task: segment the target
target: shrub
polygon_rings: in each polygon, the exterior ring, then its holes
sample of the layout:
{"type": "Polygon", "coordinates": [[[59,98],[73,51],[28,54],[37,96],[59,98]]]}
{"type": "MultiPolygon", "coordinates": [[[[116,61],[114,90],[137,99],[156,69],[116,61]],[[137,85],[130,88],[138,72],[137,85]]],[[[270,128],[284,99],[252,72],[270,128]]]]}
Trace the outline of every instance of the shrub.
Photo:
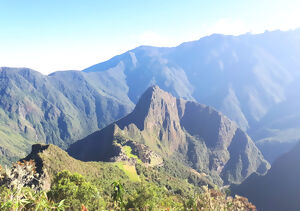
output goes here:
{"type": "Polygon", "coordinates": [[[18,190],[16,189],[10,189],[4,186],[0,186],[0,210],[6,211],[17,210],[36,210],[34,211],[41,210],[58,210],[56,211],[64,210],[66,206],[65,207],[64,200],[63,200],[57,203],[54,202],[49,200],[45,191],[35,191],[32,189],[28,187],[22,188],[18,190]]]}
{"type": "Polygon", "coordinates": [[[0,210],[39,210],[64,210],[65,206],[64,204],[64,200],[58,202],[58,203],[48,200],[46,192],[42,190],[45,182],[44,178],[44,174],[38,174],[35,170],[35,162],[31,161],[16,162],[10,169],[6,167],[4,172],[1,172],[2,169],[0,167],[0,210]]]}
{"type": "Polygon", "coordinates": [[[255,211],[256,207],[248,201],[248,199],[240,196],[230,197],[218,190],[212,189],[208,189],[208,187],[207,186],[202,186],[203,191],[204,192],[198,195],[193,199],[191,197],[188,201],[184,202],[184,206],[186,210],[208,210],[206,211],[212,210],[221,211],[225,210],[236,211],[255,211]]]}
{"type": "Polygon", "coordinates": [[[154,185],[146,184],[142,183],[140,187],[137,189],[135,194],[128,199],[128,202],[126,206],[128,208],[133,208],[137,210],[154,210],[154,209],[159,207],[163,199],[165,198],[166,194],[164,190],[154,185]]]}
{"type": "Polygon", "coordinates": [[[83,176],[79,174],[75,173],[76,174],[72,174],[67,170],[60,172],[55,176],[53,181],[51,185],[51,189],[48,193],[49,198],[57,203],[62,200],[65,200],[66,205],[70,207],[70,209],[74,210],[78,210],[83,203],[89,210],[99,210],[105,206],[104,200],[100,196],[98,191],[96,187],[89,182],[87,182],[83,176]]]}

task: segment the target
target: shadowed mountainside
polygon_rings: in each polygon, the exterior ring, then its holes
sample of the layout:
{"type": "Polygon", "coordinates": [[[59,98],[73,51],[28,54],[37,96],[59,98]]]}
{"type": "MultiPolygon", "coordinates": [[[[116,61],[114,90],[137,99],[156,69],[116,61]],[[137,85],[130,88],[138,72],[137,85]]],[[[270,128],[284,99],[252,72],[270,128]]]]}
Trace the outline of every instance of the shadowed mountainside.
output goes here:
{"type": "Polygon", "coordinates": [[[299,181],[300,175],[300,170],[298,167],[300,160],[300,143],[298,143],[292,150],[285,154],[280,157],[273,163],[271,168],[265,176],[259,176],[255,174],[250,176],[241,184],[232,188],[233,194],[238,194],[243,196],[248,197],[249,201],[255,204],[258,210],[271,211],[294,210],[298,210],[300,206],[299,196],[300,194],[300,185],[299,181]]]}

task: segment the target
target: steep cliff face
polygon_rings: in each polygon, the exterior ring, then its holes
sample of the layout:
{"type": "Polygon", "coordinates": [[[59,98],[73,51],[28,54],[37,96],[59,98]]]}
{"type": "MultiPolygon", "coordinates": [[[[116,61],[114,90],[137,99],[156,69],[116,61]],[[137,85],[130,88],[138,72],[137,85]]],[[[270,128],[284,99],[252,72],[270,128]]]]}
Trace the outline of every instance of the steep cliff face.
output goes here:
{"type": "Polygon", "coordinates": [[[76,158],[87,161],[96,160],[94,161],[106,160],[113,156],[112,149],[112,144],[114,140],[119,140],[121,136],[126,140],[130,140],[147,146],[165,159],[175,159],[193,168],[199,172],[209,175],[218,184],[239,183],[252,173],[255,172],[263,174],[268,170],[269,165],[250,138],[233,122],[216,110],[208,106],[202,105],[195,102],[177,99],[170,94],[162,90],[157,86],[152,86],[142,95],[133,112],[104,129],[89,136],[72,145],[67,151],[76,158]]]}

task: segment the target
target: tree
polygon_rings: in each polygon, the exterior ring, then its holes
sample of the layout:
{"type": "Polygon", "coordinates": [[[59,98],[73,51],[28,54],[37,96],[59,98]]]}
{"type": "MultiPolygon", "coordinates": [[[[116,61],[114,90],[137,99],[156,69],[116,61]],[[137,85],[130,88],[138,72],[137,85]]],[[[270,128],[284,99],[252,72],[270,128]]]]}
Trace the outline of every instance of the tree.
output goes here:
{"type": "Polygon", "coordinates": [[[77,173],[73,174],[68,171],[64,170],[64,171],[58,173],[55,177],[51,186],[51,190],[48,193],[49,199],[50,199],[56,202],[63,200],[65,200],[65,204],[69,206],[71,209],[76,210],[80,208],[83,204],[90,210],[98,210],[105,206],[104,201],[100,196],[98,191],[96,187],[89,182],[87,182],[85,178],[81,175],[77,173]]]}
{"type": "Polygon", "coordinates": [[[113,189],[112,198],[114,202],[118,206],[122,209],[124,208],[124,203],[123,198],[124,190],[123,186],[120,182],[116,182],[116,181],[112,183],[113,189]]]}

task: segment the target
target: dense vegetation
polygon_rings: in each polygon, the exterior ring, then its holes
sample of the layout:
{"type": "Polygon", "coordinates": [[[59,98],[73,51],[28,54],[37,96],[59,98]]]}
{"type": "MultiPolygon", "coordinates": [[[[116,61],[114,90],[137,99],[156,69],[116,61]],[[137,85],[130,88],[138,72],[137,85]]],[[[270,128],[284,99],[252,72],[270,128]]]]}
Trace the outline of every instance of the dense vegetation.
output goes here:
{"type": "MultiPolygon", "coordinates": [[[[218,190],[210,190],[206,187],[203,187],[201,192],[188,196],[171,193],[166,189],[144,180],[129,188],[125,187],[123,182],[119,181],[113,181],[104,193],[103,187],[99,186],[96,182],[92,182],[87,178],[77,173],[73,174],[66,170],[57,173],[52,180],[50,188],[47,190],[42,188],[45,176],[36,174],[35,163],[32,161],[16,163],[12,168],[1,172],[0,183],[0,206],[1,210],[80,210],[156,210],[160,209],[167,210],[171,209],[178,210],[255,210],[255,206],[250,203],[244,197],[230,197],[218,190]],[[34,179],[35,184],[31,183],[34,179]]],[[[102,181],[102,178],[97,179],[102,181]]]]}

